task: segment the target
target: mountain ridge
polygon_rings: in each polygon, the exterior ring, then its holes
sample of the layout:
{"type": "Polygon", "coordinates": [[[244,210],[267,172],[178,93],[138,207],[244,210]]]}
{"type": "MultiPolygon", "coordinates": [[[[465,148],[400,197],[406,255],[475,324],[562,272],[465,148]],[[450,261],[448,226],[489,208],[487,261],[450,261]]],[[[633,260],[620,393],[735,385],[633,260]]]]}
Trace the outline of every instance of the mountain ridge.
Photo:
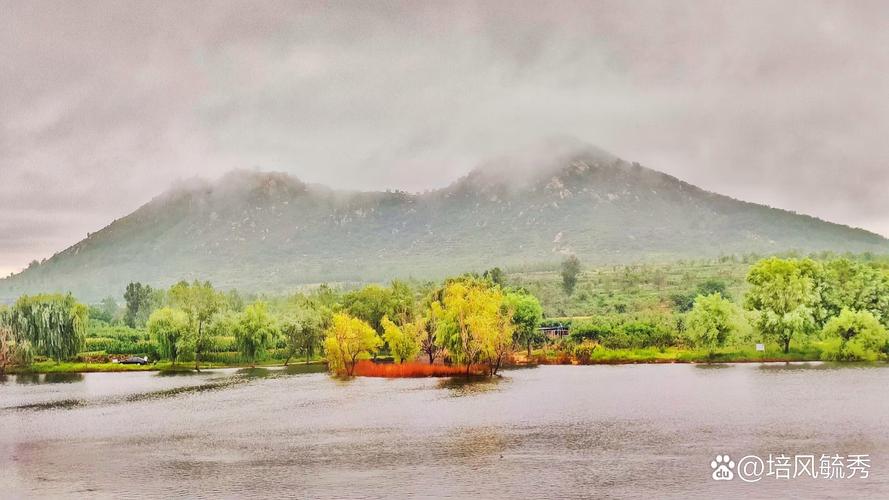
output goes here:
{"type": "Polygon", "coordinates": [[[421,193],[398,191],[343,191],[304,182],[285,173],[235,170],[214,182],[193,179],[165,191],[142,206],[40,264],[0,281],[0,301],[8,301],[21,293],[69,290],[89,300],[119,294],[128,281],[139,281],[162,287],[183,279],[209,279],[220,287],[279,293],[309,283],[378,281],[399,277],[431,278],[489,267],[554,262],[575,253],[586,263],[623,263],[636,260],[664,260],[755,252],[765,254],[787,251],[889,251],[889,240],[870,232],[709,192],[672,176],[590,147],[553,155],[550,159],[499,159],[479,167],[445,187],[421,193]]]}

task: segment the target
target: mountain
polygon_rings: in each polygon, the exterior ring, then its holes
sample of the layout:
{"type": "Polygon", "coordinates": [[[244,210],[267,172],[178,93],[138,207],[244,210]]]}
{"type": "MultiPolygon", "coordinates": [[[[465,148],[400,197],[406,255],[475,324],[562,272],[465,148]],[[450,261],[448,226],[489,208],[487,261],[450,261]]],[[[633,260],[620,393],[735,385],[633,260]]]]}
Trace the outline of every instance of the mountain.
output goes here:
{"type": "Polygon", "coordinates": [[[0,282],[0,301],[9,301],[22,293],[70,290],[86,301],[119,294],[130,280],[165,286],[182,279],[208,279],[219,287],[271,292],[289,291],[305,283],[388,280],[397,277],[433,278],[491,267],[557,262],[574,252],[585,264],[709,257],[754,252],[766,254],[790,250],[873,252],[889,252],[889,241],[876,234],[711,193],[677,179],[589,147],[555,155],[546,161],[510,157],[487,163],[447,187],[421,194],[401,192],[346,192],[304,183],[283,173],[236,171],[215,182],[194,181],[178,186],[44,262],[0,282]]]}

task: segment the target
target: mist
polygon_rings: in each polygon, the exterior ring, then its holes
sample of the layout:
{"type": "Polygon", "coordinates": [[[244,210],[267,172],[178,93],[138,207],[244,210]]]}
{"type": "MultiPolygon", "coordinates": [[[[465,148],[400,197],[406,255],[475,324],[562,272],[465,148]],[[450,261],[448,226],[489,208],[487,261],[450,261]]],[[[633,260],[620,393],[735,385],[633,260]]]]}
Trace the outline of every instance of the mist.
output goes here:
{"type": "Polygon", "coordinates": [[[304,181],[344,189],[400,189],[416,191],[445,186],[480,164],[556,137],[569,137],[717,192],[889,235],[889,55],[889,4],[882,2],[455,2],[449,3],[195,2],[162,4],[139,2],[0,2],[0,223],[0,274],[21,269],[31,260],[47,257],[140,206],[181,179],[217,177],[236,168],[284,171],[304,181]]]}

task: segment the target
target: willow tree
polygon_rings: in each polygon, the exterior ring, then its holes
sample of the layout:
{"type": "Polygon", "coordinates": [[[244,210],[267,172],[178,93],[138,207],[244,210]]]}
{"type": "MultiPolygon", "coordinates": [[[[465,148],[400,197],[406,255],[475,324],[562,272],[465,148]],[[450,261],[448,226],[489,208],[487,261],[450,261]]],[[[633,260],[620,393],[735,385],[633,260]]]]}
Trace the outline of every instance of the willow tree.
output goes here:
{"type": "Polygon", "coordinates": [[[405,361],[413,361],[416,357],[420,350],[420,341],[418,334],[422,328],[422,324],[417,324],[414,322],[408,322],[400,326],[389,319],[388,316],[383,316],[381,323],[384,331],[383,336],[396,363],[401,363],[405,361]]]}
{"type": "Polygon", "coordinates": [[[327,332],[324,344],[330,370],[339,375],[352,376],[358,357],[363,354],[374,354],[381,345],[382,341],[375,331],[367,322],[343,313],[338,313],[333,316],[331,324],[327,332]]]}
{"type": "Polygon", "coordinates": [[[789,352],[789,344],[794,337],[807,336],[813,331],[816,325],[815,311],[819,301],[819,293],[816,287],[816,281],[819,272],[817,263],[807,259],[802,260],[771,258],[757,262],[750,270],[746,279],[750,286],[745,298],[745,304],[747,308],[756,312],[758,316],[757,327],[766,339],[775,341],[781,345],[785,353],[789,352]]]}
{"type": "Polygon", "coordinates": [[[870,311],[855,311],[848,309],[843,309],[838,315],[827,322],[823,330],[824,345],[821,357],[828,360],[875,360],[885,352],[889,346],[889,334],[886,329],[870,311]]]}
{"type": "Polygon", "coordinates": [[[278,323],[280,331],[285,341],[287,350],[287,356],[285,360],[285,367],[291,359],[298,354],[304,354],[306,363],[311,360],[316,348],[320,343],[325,330],[328,326],[330,321],[330,311],[325,307],[310,301],[305,301],[293,309],[286,311],[279,319],[278,323]]]}
{"type": "Polygon", "coordinates": [[[180,309],[186,313],[189,319],[190,344],[194,350],[195,370],[199,370],[200,355],[209,348],[209,340],[204,328],[211,319],[222,307],[225,303],[225,297],[215,290],[209,282],[202,282],[195,281],[190,284],[184,281],[178,283],[171,288],[168,294],[168,300],[173,307],[180,309]]]}
{"type": "Polygon", "coordinates": [[[185,350],[188,339],[188,317],[182,310],[166,307],[154,311],[148,319],[147,326],[150,337],[157,345],[161,356],[172,361],[174,366],[181,353],[185,350]]]}
{"type": "Polygon", "coordinates": [[[37,353],[54,359],[57,363],[78,353],[84,345],[85,331],[88,319],[88,309],[86,305],[77,302],[72,295],[46,294],[42,295],[20,297],[8,314],[8,323],[16,339],[28,342],[37,353]]]}
{"type": "Polygon", "coordinates": [[[5,374],[6,367],[12,363],[12,334],[12,330],[8,326],[6,320],[7,312],[4,306],[0,306],[0,375],[5,374]]]}
{"type": "Polygon", "coordinates": [[[511,347],[513,334],[515,330],[512,320],[513,311],[504,306],[504,296],[499,287],[493,287],[485,281],[470,279],[464,279],[447,283],[441,295],[441,299],[433,302],[431,308],[436,324],[436,341],[444,347],[455,362],[466,365],[467,376],[471,371],[471,365],[484,362],[488,364],[491,375],[496,374],[505,355],[511,347]]]}
{"type": "Polygon", "coordinates": [[[741,317],[735,306],[718,293],[707,295],[700,295],[696,297],[693,307],[686,320],[687,332],[689,338],[695,346],[707,348],[710,356],[714,355],[717,348],[723,347],[729,343],[741,327],[741,317]]]}
{"type": "Polygon", "coordinates": [[[268,349],[274,342],[278,334],[278,330],[266,304],[262,302],[257,302],[246,307],[243,312],[238,315],[235,325],[234,331],[239,352],[255,367],[257,359],[263,359],[268,349]]]}

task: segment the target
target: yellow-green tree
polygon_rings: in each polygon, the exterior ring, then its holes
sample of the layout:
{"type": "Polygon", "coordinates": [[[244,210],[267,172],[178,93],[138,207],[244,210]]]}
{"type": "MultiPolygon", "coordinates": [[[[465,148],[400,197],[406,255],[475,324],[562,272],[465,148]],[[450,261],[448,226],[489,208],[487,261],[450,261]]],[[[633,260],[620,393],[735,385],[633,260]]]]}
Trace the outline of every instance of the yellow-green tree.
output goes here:
{"type": "Polygon", "coordinates": [[[840,314],[827,322],[822,334],[826,343],[821,358],[829,360],[875,360],[889,347],[889,333],[870,311],[853,311],[849,309],[843,309],[840,314]]]}
{"type": "Polygon", "coordinates": [[[339,313],[334,315],[324,341],[324,345],[330,370],[339,375],[352,376],[357,359],[363,353],[372,354],[380,347],[382,341],[371,326],[367,322],[344,313],[339,313]]]}
{"type": "Polygon", "coordinates": [[[819,271],[817,263],[807,259],[802,260],[771,258],[757,262],[748,273],[747,282],[751,285],[745,298],[746,307],[758,313],[757,327],[766,339],[778,342],[787,354],[792,338],[809,335],[816,326],[815,311],[819,301],[819,293],[815,286],[819,271]]]}
{"type": "Polygon", "coordinates": [[[447,350],[452,360],[458,363],[466,365],[467,375],[471,372],[472,364],[487,363],[493,375],[496,371],[512,344],[512,335],[515,330],[512,320],[512,312],[504,308],[504,297],[499,287],[495,287],[485,281],[472,279],[461,279],[446,284],[440,299],[431,303],[431,313],[435,321],[436,341],[447,350]]]}
{"type": "Polygon", "coordinates": [[[383,338],[388,345],[391,353],[396,363],[400,363],[414,360],[419,352],[420,348],[418,336],[422,328],[422,324],[417,324],[417,320],[405,324],[400,326],[390,320],[387,316],[383,316],[381,323],[384,331],[383,338]]]}

